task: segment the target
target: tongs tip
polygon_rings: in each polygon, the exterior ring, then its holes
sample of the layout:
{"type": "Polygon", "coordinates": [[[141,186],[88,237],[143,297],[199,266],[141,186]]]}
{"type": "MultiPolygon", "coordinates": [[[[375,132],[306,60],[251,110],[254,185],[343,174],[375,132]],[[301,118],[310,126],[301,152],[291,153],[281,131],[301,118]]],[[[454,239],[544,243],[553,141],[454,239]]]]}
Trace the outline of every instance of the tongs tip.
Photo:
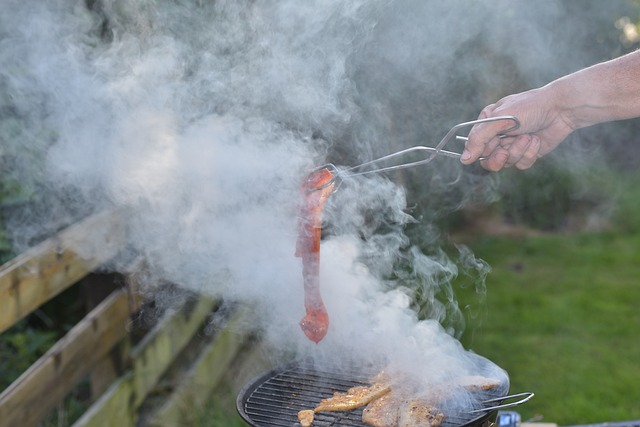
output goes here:
{"type": "Polygon", "coordinates": [[[333,186],[332,192],[335,192],[341,183],[341,179],[339,179],[339,169],[332,163],[328,163],[326,164],[315,168],[308,173],[304,185],[305,190],[309,193],[327,188],[333,186]]]}

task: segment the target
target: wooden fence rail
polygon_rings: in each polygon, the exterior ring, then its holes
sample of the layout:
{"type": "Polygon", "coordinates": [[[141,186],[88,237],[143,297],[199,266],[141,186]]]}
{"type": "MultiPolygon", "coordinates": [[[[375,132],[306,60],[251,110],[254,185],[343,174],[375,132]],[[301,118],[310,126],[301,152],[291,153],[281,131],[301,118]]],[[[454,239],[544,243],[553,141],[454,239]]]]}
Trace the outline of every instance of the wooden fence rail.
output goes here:
{"type": "MultiPolygon", "coordinates": [[[[131,339],[132,318],[143,303],[135,288],[135,280],[124,280],[128,285],[115,290],[105,298],[25,372],[0,394],[0,426],[38,426],[84,377],[91,377],[91,405],[75,423],[73,427],[151,425],[156,426],[185,425],[182,421],[186,403],[202,404],[247,345],[247,336],[237,333],[233,327],[243,316],[241,309],[234,310],[227,320],[227,324],[211,336],[201,333],[220,303],[208,297],[200,297],[168,312],[134,344],[131,339]],[[160,398],[151,399],[155,389],[170,370],[179,370],[183,373],[160,398]],[[185,356],[185,348],[191,348],[190,357],[185,356]]],[[[112,259],[124,248],[126,231],[117,212],[104,212],[74,225],[0,267],[0,333],[5,333],[13,325],[68,288],[73,286],[112,259]]]]}

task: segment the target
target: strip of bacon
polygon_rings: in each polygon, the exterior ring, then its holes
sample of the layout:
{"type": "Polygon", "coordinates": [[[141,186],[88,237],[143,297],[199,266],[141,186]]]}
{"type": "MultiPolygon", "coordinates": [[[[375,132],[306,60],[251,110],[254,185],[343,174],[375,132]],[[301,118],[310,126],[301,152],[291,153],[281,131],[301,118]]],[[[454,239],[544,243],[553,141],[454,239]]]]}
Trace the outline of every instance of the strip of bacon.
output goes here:
{"type": "Polygon", "coordinates": [[[322,231],[322,213],[325,202],[333,191],[335,182],[333,173],[325,167],[311,173],[304,182],[302,187],[305,201],[299,213],[299,223],[298,236],[295,255],[302,258],[306,316],[301,320],[300,324],[303,331],[308,338],[316,343],[323,339],[327,332],[329,324],[329,318],[321,296],[319,285],[320,243],[322,231]]]}

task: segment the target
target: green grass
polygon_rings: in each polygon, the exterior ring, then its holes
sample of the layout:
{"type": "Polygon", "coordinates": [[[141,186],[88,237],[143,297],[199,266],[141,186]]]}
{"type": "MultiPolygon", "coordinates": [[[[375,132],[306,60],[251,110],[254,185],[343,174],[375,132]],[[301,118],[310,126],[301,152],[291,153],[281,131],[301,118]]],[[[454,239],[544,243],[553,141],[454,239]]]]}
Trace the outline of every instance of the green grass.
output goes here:
{"type": "Polygon", "coordinates": [[[547,421],[565,425],[640,419],[640,234],[610,232],[575,236],[559,235],[530,238],[484,238],[471,245],[475,255],[487,261],[493,269],[487,280],[486,310],[477,329],[471,324],[464,340],[467,347],[493,360],[510,373],[513,392],[532,391],[536,393],[534,399],[517,409],[524,419],[542,416],[547,421]]]}

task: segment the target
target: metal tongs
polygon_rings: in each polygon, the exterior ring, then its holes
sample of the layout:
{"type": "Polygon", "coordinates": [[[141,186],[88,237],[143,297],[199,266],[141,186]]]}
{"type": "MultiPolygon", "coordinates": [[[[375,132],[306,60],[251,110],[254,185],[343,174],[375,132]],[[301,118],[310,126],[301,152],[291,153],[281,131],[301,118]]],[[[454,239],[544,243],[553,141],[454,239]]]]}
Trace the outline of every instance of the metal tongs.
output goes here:
{"type": "Polygon", "coordinates": [[[468,412],[472,414],[491,411],[517,406],[530,400],[535,394],[531,392],[525,392],[501,397],[489,399],[480,402],[484,404],[494,403],[495,402],[500,404],[483,408],[470,411],[468,412]],[[508,403],[501,403],[505,400],[517,399],[515,398],[522,398],[519,400],[514,402],[508,403]]]}
{"type": "Polygon", "coordinates": [[[520,121],[514,116],[498,116],[488,118],[481,119],[460,123],[452,127],[449,131],[435,147],[421,146],[416,146],[405,149],[362,164],[346,168],[338,168],[334,164],[330,163],[314,169],[311,174],[319,170],[326,169],[334,175],[333,179],[320,186],[314,188],[310,191],[318,190],[334,184],[333,192],[338,188],[343,178],[347,177],[392,171],[426,164],[432,161],[436,157],[440,155],[453,158],[460,158],[462,154],[457,152],[448,151],[443,149],[451,139],[456,139],[466,141],[468,137],[457,135],[461,129],[468,128],[478,124],[490,122],[509,120],[515,124],[496,136],[500,138],[505,138],[507,133],[515,130],[520,127],[520,121]],[[419,160],[403,162],[398,162],[402,157],[417,152],[424,154],[424,158],[419,160]],[[387,163],[386,167],[383,163],[387,163]]]}

